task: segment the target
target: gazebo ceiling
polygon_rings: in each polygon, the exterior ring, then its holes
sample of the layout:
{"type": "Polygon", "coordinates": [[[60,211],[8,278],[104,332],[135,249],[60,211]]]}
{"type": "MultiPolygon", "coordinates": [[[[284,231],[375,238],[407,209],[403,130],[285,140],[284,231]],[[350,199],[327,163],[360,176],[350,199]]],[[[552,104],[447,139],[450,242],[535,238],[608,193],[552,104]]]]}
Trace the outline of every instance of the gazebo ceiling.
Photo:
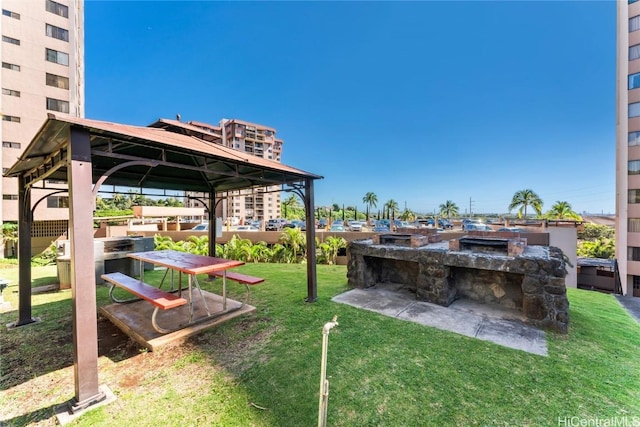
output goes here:
{"type": "Polygon", "coordinates": [[[97,182],[107,171],[116,168],[105,183],[110,185],[204,192],[213,191],[220,192],[277,185],[300,186],[307,179],[321,179],[322,177],[270,160],[265,159],[197,138],[157,128],[126,125],[67,116],[49,114],[48,118],[20,158],[4,176],[16,177],[24,174],[27,184],[43,179],[67,181],[67,156],[69,152],[71,129],[76,128],[89,130],[90,139],[93,183],[97,182]],[[123,168],[117,167],[128,162],[134,162],[123,168]]]}

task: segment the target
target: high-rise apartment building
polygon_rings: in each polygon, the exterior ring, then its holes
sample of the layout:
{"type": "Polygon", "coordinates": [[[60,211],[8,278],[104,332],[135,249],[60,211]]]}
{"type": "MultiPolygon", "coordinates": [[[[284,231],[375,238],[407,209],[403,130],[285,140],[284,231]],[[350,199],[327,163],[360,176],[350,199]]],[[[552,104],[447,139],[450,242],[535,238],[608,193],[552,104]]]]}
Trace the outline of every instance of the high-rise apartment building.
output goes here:
{"type": "MultiPolygon", "coordinates": [[[[48,112],[63,113],[84,118],[84,0],[2,0],[0,56],[2,60],[0,79],[2,90],[1,102],[2,124],[0,131],[2,146],[0,157],[3,171],[13,165],[45,121],[48,112]]],[[[34,189],[31,195],[32,205],[38,205],[34,211],[34,232],[56,232],[46,228],[55,228],[65,233],[68,214],[66,193],[50,194],[56,189],[65,188],[60,183],[45,181],[45,189],[34,189]]],[[[0,209],[0,218],[2,222],[18,220],[18,180],[3,177],[0,185],[3,200],[0,209]]]]}
{"type": "Polygon", "coordinates": [[[616,153],[616,257],[618,261],[622,290],[625,295],[640,296],[640,0],[617,1],[617,110],[616,153]]]}
{"type": "MultiPolygon", "coordinates": [[[[259,157],[280,162],[281,159],[283,140],[276,138],[276,129],[267,126],[236,119],[222,119],[217,126],[196,121],[182,122],[178,120],[161,119],[150,126],[163,128],[167,130],[186,134],[215,143],[259,157]]],[[[216,216],[231,220],[246,221],[277,218],[281,217],[280,202],[280,187],[273,188],[267,187],[228,195],[216,211],[216,216]]],[[[198,207],[202,205],[196,199],[192,199],[186,203],[191,207],[198,207]]]]}

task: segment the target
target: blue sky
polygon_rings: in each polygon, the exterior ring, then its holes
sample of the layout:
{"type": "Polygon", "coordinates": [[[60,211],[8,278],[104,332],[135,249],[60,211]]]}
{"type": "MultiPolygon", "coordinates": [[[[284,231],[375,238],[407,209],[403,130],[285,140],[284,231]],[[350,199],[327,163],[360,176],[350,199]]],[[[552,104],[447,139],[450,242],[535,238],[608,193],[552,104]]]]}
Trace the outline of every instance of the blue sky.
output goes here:
{"type": "Polygon", "coordinates": [[[282,162],[325,177],[314,185],[316,207],[337,203],[365,208],[362,199],[367,192],[375,192],[380,207],[390,198],[416,212],[429,213],[449,199],[458,205],[461,213],[505,213],[515,191],[531,188],[542,198],[546,211],[557,201],[568,201],[577,212],[615,212],[615,2],[564,2],[269,2],[85,1],[86,114],[88,118],[145,126],[162,117],[216,123],[222,118],[237,118],[274,127],[284,142],[282,162]]]}

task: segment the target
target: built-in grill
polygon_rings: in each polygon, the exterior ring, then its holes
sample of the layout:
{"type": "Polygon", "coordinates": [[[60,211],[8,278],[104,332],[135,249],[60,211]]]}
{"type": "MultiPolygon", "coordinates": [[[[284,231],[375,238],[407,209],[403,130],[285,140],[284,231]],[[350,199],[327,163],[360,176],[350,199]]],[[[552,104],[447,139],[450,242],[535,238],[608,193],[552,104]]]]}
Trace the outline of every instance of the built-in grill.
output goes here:
{"type": "Polygon", "coordinates": [[[425,236],[414,234],[406,234],[392,233],[390,234],[385,234],[375,235],[371,238],[373,238],[374,244],[389,245],[401,246],[408,247],[418,247],[423,246],[428,244],[429,242],[428,238],[425,236]]]}
{"type": "Polygon", "coordinates": [[[457,239],[453,239],[449,241],[449,250],[483,253],[496,253],[511,256],[515,256],[521,254],[526,246],[526,239],[518,237],[510,238],[498,237],[494,237],[483,235],[467,235],[457,239]]]}
{"type": "Polygon", "coordinates": [[[459,245],[460,250],[469,250],[473,252],[494,252],[507,253],[509,239],[499,238],[492,238],[476,237],[466,236],[459,239],[460,247],[459,245]]]}
{"type": "MultiPolygon", "coordinates": [[[[96,283],[103,283],[101,275],[106,273],[119,272],[135,277],[139,274],[139,262],[135,261],[127,256],[128,253],[136,252],[149,251],[154,249],[154,242],[153,237],[144,237],[122,236],[120,237],[114,237],[94,239],[94,258],[96,283]]],[[[60,240],[56,242],[58,255],[57,259],[58,277],[61,289],[68,288],[71,286],[70,279],[70,240],[60,240]]],[[[153,264],[144,264],[144,270],[153,269],[153,264]]],[[[82,263],[88,260],[82,259],[82,263]]]]}

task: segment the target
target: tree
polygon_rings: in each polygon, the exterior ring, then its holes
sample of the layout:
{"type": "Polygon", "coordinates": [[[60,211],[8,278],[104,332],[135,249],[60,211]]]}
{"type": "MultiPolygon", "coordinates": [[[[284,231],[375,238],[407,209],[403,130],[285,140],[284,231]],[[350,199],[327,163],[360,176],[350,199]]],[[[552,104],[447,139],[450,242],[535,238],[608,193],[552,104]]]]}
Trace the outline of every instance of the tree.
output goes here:
{"type": "Polygon", "coordinates": [[[405,207],[405,208],[400,217],[401,220],[406,221],[413,221],[415,218],[415,214],[410,209],[405,207]]]}
{"type": "Polygon", "coordinates": [[[557,201],[545,215],[546,219],[565,219],[576,220],[581,221],[582,219],[580,215],[573,211],[571,206],[568,202],[564,201],[557,201]]]}
{"type": "Polygon", "coordinates": [[[453,202],[451,200],[447,200],[445,203],[440,205],[439,207],[441,216],[444,216],[449,219],[453,216],[455,217],[458,216],[459,210],[458,206],[453,202]]]}
{"type": "Polygon", "coordinates": [[[524,211],[524,218],[528,217],[527,216],[527,207],[529,206],[533,207],[539,217],[542,213],[542,208],[543,202],[537,194],[533,190],[529,189],[524,189],[526,190],[521,190],[515,193],[509,206],[509,211],[513,210],[514,208],[518,208],[518,217],[522,219],[524,211]]]}
{"type": "Polygon", "coordinates": [[[398,209],[398,204],[395,200],[391,199],[385,203],[385,206],[388,212],[388,216],[391,220],[391,218],[395,219],[395,215],[399,208],[398,209]]]}
{"type": "Polygon", "coordinates": [[[305,254],[304,254],[306,242],[306,235],[302,233],[300,229],[296,227],[297,228],[285,228],[280,235],[279,239],[283,246],[289,247],[293,253],[293,257],[294,263],[298,258],[298,252],[303,258],[305,254]]]}
{"type": "Polygon", "coordinates": [[[366,205],[366,218],[367,222],[369,220],[369,216],[370,208],[374,208],[377,206],[377,202],[378,202],[376,194],[372,192],[367,192],[363,198],[362,200],[366,205]]]}
{"type": "Polygon", "coordinates": [[[288,216],[288,212],[287,214],[288,209],[294,210],[293,209],[299,208],[299,203],[298,199],[294,194],[290,194],[288,198],[281,202],[285,220],[288,216]]]}
{"type": "Polygon", "coordinates": [[[578,230],[577,236],[579,240],[590,240],[609,239],[613,239],[615,235],[615,231],[614,228],[604,225],[590,223],[584,224],[584,225],[582,230],[578,230]]]}

